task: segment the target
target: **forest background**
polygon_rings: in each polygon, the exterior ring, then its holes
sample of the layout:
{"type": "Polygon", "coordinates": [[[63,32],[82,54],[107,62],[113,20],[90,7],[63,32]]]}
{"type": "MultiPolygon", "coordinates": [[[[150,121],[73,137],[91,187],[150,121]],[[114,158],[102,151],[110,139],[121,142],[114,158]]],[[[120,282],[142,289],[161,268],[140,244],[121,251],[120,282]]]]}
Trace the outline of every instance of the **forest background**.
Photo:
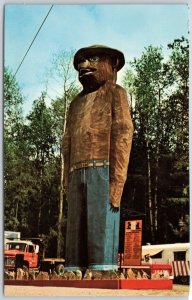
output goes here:
{"type": "MultiPolygon", "coordinates": [[[[124,69],[121,85],[127,90],[129,105],[135,129],[129,167],[128,174],[122,197],[121,211],[120,246],[120,252],[123,248],[124,234],[124,221],[132,219],[143,219],[143,244],[149,243],[153,244],[164,243],[189,242],[189,132],[188,128],[189,114],[189,44],[187,38],[179,37],[167,45],[169,55],[164,55],[163,48],[150,45],[144,48],[140,57],[131,61],[124,69]]],[[[17,81],[9,67],[4,66],[4,230],[21,232],[22,237],[41,237],[45,243],[48,256],[65,257],[65,237],[67,218],[67,204],[66,197],[63,187],[63,161],[61,145],[69,104],[81,88],[78,84],[77,75],[72,65],[74,51],[66,49],[53,56],[52,67],[49,71],[47,77],[47,85],[51,84],[51,80],[55,78],[62,88],[62,95],[47,101],[48,96],[46,87],[38,98],[33,100],[32,110],[26,115],[23,114],[24,97],[17,81]]]]}

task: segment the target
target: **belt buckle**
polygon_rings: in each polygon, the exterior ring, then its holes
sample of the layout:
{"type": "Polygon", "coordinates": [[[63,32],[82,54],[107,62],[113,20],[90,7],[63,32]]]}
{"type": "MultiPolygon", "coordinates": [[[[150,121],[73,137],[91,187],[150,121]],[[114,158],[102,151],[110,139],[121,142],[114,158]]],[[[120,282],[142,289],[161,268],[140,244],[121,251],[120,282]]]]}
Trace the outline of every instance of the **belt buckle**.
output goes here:
{"type": "Polygon", "coordinates": [[[93,168],[96,168],[96,161],[94,159],[93,164],[93,168]]]}
{"type": "Polygon", "coordinates": [[[82,168],[84,168],[88,166],[88,163],[86,162],[82,162],[81,165],[82,168]]]}

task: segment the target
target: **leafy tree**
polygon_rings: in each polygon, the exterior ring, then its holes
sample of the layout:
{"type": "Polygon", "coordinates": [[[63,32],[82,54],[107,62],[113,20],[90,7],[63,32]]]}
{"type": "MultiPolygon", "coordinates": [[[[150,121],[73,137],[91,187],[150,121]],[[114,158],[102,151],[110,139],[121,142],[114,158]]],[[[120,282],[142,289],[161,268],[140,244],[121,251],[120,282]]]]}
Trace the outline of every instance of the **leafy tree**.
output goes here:
{"type": "Polygon", "coordinates": [[[169,60],[165,60],[161,48],[149,46],[145,50],[140,58],[134,60],[131,64],[132,69],[128,69],[125,74],[124,85],[131,94],[132,112],[135,129],[135,133],[129,170],[129,175],[128,180],[132,182],[131,186],[135,188],[129,189],[130,198],[133,199],[131,203],[135,202],[135,207],[142,212],[146,214],[145,227],[148,232],[144,234],[148,239],[151,232],[151,242],[156,242],[161,241],[164,231],[168,240],[175,234],[175,238],[179,237],[175,230],[178,225],[174,221],[181,219],[186,223],[185,230],[186,237],[187,220],[184,216],[187,211],[188,195],[183,195],[182,189],[186,190],[188,186],[188,174],[187,170],[188,166],[188,42],[183,38],[174,41],[174,43],[169,45],[171,52],[169,60]],[[174,220],[174,213],[170,223],[172,226],[172,234],[168,222],[168,212],[171,205],[170,198],[174,202],[174,196],[178,202],[179,197],[185,204],[183,209],[183,214],[177,214],[176,209],[174,210],[176,218],[174,220]],[[174,190],[176,185],[179,192],[175,194],[174,190]],[[144,194],[139,193],[139,189],[144,191],[144,194]],[[136,183],[140,181],[140,186],[136,183]],[[141,204],[141,196],[143,200],[141,204]]]}
{"type": "Polygon", "coordinates": [[[25,177],[24,175],[25,165],[22,157],[26,155],[25,147],[24,146],[25,142],[23,139],[23,128],[22,105],[24,100],[22,95],[21,90],[16,80],[13,76],[11,71],[6,67],[4,69],[4,188],[5,194],[4,192],[5,199],[4,197],[5,230],[18,230],[20,225],[24,225],[26,224],[20,224],[19,217],[19,213],[23,206],[25,206],[25,191],[23,187],[25,184],[25,177]],[[21,189],[17,188],[21,186],[21,189]]]}
{"type": "Polygon", "coordinates": [[[44,208],[49,212],[51,203],[50,196],[51,184],[54,168],[55,163],[53,153],[54,155],[54,146],[56,141],[53,128],[53,121],[50,109],[46,107],[46,95],[44,92],[38,99],[34,101],[32,111],[28,114],[26,118],[28,122],[26,126],[26,137],[28,144],[29,151],[30,167],[29,171],[33,178],[33,187],[29,198],[30,202],[31,209],[36,211],[37,218],[35,219],[36,225],[36,234],[39,234],[46,229],[41,224],[47,219],[45,214],[42,218],[42,213],[44,208]]]}
{"type": "Polygon", "coordinates": [[[172,94],[169,98],[170,114],[168,117],[171,124],[170,132],[172,137],[171,141],[172,155],[172,167],[170,175],[170,187],[167,199],[173,209],[173,213],[177,216],[177,224],[173,219],[174,228],[174,232],[180,234],[175,234],[175,238],[178,238],[183,241],[189,241],[189,123],[188,125],[189,117],[189,45],[188,40],[183,37],[175,40],[173,43],[168,45],[168,47],[171,51],[170,62],[170,73],[174,80],[174,85],[172,94]]]}
{"type": "Polygon", "coordinates": [[[142,133],[142,141],[146,166],[145,167],[146,171],[145,175],[147,180],[148,208],[149,212],[149,224],[153,243],[155,239],[155,231],[157,228],[157,198],[156,200],[157,191],[158,171],[154,176],[152,173],[152,164],[156,164],[156,170],[158,169],[159,159],[159,147],[161,140],[161,136],[159,120],[159,116],[161,108],[161,104],[162,92],[165,85],[163,73],[163,57],[161,48],[157,48],[149,46],[143,54],[140,59],[136,60],[132,63],[133,68],[135,69],[136,75],[134,79],[135,93],[136,102],[135,106],[138,113],[138,124],[142,133]],[[154,191],[153,189],[153,175],[156,185],[154,181],[154,191]]]}
{"type": "Polygon", "coordinates": [[[13,135],[18,133],[18,128],[16,127],[15,129],[15,125],[18,125],[22,123],[22,105],[24,100],[22,95],[21,90],[16,80],[7,66],[4,69],[4,91],[3,89],[4,95],[4,129],[6,133],[6,134],[13,135]]]}

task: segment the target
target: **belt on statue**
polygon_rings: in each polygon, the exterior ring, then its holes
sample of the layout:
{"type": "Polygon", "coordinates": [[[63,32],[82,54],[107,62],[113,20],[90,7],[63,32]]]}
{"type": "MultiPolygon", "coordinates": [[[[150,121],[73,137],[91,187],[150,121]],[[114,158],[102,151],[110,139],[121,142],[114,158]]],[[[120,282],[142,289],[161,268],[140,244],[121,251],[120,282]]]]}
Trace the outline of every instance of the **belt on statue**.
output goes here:
{"type": "Polygon", "coordinates": [[[109,162],[105,160],[101,161],[94,161],[80,162],[76,164],[75,164],[70,168],[70,172],[74,172],[72,171],[80,169],[84,168],[93,167],[93,168],[100,167],[104,167],[109,166],[109,162]]]}

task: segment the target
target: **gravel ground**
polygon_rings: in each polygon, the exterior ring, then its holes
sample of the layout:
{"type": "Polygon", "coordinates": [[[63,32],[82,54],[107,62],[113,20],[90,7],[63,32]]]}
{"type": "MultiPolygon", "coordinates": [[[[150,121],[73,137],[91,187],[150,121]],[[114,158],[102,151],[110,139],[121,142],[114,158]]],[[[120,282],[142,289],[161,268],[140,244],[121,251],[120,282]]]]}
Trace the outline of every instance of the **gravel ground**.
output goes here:
{"type": "Polygon", "coordinates": [[[57,287],[46,287],[24,286],[10,286],[6,285],[4,288],[4,295],[7,296],[48,296],[52,297],[57,296],[110,296],[183,296],[187,297],[189,294],[189,286],[183,285],[173,285],[173,290],[125,290],[119,289],[121,290],[103,289],[85,289],[79,288],[57,287]]]}

